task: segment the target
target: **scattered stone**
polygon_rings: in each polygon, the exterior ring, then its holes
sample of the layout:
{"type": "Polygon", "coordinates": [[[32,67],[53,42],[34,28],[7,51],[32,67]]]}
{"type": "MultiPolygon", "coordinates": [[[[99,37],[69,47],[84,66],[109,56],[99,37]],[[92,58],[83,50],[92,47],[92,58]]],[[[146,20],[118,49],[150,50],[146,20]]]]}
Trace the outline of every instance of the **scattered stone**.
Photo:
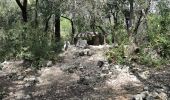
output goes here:
{"type": "Polygon", "coordinates": [[[68,48],[70,44],[70,42],[69,41],[65,41],[64,44],[64,49],[66,52],[68,48]]]}
{"type": "Polygon", "coordinates": [[[167,94],[163,92],[159,93],[155,91],[151,92],[145,91],[141,93],[134,96],[132,100],[168,100],[168,98],[167,94]]]}
{"type": "Polygon", "coordinates": [[[97,64],[97,66],[102,67],[104,64],[104,62],[102,61],[98,61],[97,64]]]}
{"type": "Polygon", "coordinates": [[[36,83],[37,79],[35,76],[31,76],[24,78],[25,83],[26,82],[29,82],[33,84],[36,83]]]}
{"type": "Polygon", "coordinates": [[[24,59],[23,64],[24,67],[26,68],[30,67],[33,62],[32,60],[28,59],[24,59]]]}
{"type": "Polygon", "coordinates": [[[18,80],[23,80],[24,78],[24,76],[20,75],[19,77],[18,75],[18,80]]]}
{"type": "Polygon", "coordinates": [[[32,86],[31,85],[30,83],[27,83],[23,86],[28,87],[32,86]]]}
{"type": "Polygon", "coordinates": [[[79,56],[84,56],[85,54],[82,50],[80,53],[79,51],[79,56]]]}
{"type": "Polygon", "coordinates": [[[31,99],[31,96],[30,95],[26,95],[24,98],[24,99],[28,100],[26,99],[31,99]]]}
{"type": "Polygon", "coordinates": [[[161,93],[160,92],[158,96],[159,98],[157,99],[162,100],[168,100],[168,97],[166,93],[162,92],[161,93]]]}
{"type": "Polygon", "coordinates": [[[25,71],[27,74],[27,72],[31,72],[33,70],[31,68],[27,68],[25,71]]]}
{"type": "Polygon", "coordinates": [[[120,72],[122,70],[120,66],[121,65],[114,65],[114,67],[113,68],[118,71],[120,72]]]}
{"type": "Polygon", "coordinates": [[[150,75],[149,72],[150,71],[145,71],[141,73],[139,73],[139,76],[144,79],[148,79],[150,75]]]}
{"type": "Polygon", "coordinates": [[[89,85],[89,83],[88,79],[84,77],[80,77],[79,81],[77,82],[78,84],[89,85]]]}
{"type": "Polygon", "coordinates": [[[87,56],[92,56],[93,55],[91,51],[87,51],[87,56]]]}
{"type": "Polygon", "coordinates": [[[145,91],[148,91],[149,89],[150,88],[146,86],[142,89],[145,91]]]}
{"type": "Polygon", "coordinates": [[[9,94],[10,96],[14,94],[15,93],[11,92],[9,94]]]}
{"type": "Polygon", "coordinates": [[[148,92],[149,91],[144,91],[146,92],[143,92],[134,96],[132,99],[133,100],[145,100],[147,98],[148,92]]]}
{"type": "Polygon", "coordinates": [[[104,66],[102,69],[102,73],[107,74],[109,74],[109,70],[108,66],[104,66]]]}
{"type": "Polygon", "coordinates": [[[68,71],[70,73],[74,73],[74,72],[73,68],[69,68],[68,71]]]}
{"type": "Polygon", "coordinates": [[[158,93],[154,91],[155,92],[150,93],[150,96],[156,99],[158,98],[158,93]]]}
{"type": "Polygon", "coordinates": [[[52,61],[47,61],[47,65],[46,63],[47,67],[51,67],[53,65],[52,61]]]}

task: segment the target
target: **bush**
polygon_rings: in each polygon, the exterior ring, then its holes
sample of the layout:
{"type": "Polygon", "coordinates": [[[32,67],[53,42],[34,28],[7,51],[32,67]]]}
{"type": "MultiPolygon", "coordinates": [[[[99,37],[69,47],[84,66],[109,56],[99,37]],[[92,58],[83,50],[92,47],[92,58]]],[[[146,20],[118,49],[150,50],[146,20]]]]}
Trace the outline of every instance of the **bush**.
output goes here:
{"type": "MultiPolygon", "coordinates": [[[[52,59],[50,55],[55,55],[55,51],[60,52],[61,50],[62,44],[60,43],[56,43],[61,45],[56,45],[56,44],[49,34],[52,34],[43,32],[41,29],[31,27],[31,26],[29,23],[24,25],[20,23],[17,23],[16,26],[9,30],[8,30],[1,32],[1,37],[0,41],[2,45],[1,46],[0,53],[1,57],[0,59],[2,60],[17,59],[25,59],[33,61],[34,64],[39,67],[39,65],[41,66],[40,62],[44,60],[51,59],[52,59]],[[56,49],[57,47],[57,51],[56,49]]],[[[53,57],[55,56],[51,56],[53,57]]]]}

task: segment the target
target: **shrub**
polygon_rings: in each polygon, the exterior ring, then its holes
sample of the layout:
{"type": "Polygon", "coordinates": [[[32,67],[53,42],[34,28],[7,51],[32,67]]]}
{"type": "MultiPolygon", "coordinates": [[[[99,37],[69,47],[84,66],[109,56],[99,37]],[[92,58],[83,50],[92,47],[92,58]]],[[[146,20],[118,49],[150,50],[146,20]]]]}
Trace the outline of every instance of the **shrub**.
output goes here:
{"type": "MultiPolygon", "coordinates": [[[[50,55],[55,55],[55,51],[60,52],[63,44],[59,43],[56,44],[52,38],[51,39],[49,33],[46,33],[41,30],[42,29],[36,28],[36,29],[32,27],[31,26],[29,23],[24,25],[20,23],[17,23],[16,26],[9,30],[3,31],[1,34],[0,41],[2,45],[0,50],[1,60],[5,60],[17,58],[18,59],[25,59],[33,61],[34,65],[37,67],[41,66],[41,63],[43,60],[52,59],[50,55]]],[[[53,57],[55,56],[51,56],[53,57]]]]}

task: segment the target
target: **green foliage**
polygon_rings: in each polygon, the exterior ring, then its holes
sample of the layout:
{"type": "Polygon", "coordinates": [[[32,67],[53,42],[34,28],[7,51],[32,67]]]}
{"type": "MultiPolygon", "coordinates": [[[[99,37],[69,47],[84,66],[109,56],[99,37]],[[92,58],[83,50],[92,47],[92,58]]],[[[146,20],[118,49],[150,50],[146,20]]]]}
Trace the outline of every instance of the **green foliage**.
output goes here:
{"type": "Polygon", "coordinates": [[[43,32],[41,29],[36,29],[32,27],[31,26],[29,23],[24,25],[20,23],[17,23],[15,27],[12,29],[1,32],[1,36],[0,41],[2,45],[1,46],[0,52],[1,60],[7,60],[12,58],[23,59],[27,59],[33,61],[33,62],[36,66],[37,67],[43,60],[52,59],[51,55],[55,55],[55,51],[59,52],[61,51],[62,43],[57,43],[61,45],[55,45],[57,44],[52,40],[54,39],[51,39],[49,34],[52,34],[43,32]],[[57,48],[57,50],[54,49],[57,48]]]}
{"type": "Polygon", "coordinates": [[[141,50],[141,51],[138,58],[138,63],[142,65],[145,65],[149,67],[158,67],[162,65],[163,63],[162,59],[161,58],[157,58],[157,59],[152,58],[153,55],[149,54],[150,53],[143,51],[145,50],[141,50]]]}
{"type": "Polygon", "coordinates": [[[148,31],[149,43],[150,41],[149,46],[151,47],[158,52],[163,59],[169,59],[170,57],[170,37],[169,33],[170,29],[170,9],[168,5],[168,2],[165,0],[161,0],[163,1],[159,2],[158,6],[159,10],[159,15],[157,15],[153,14],[148,17],[149,21],[148,19],[149,28],[148,26],[148,31]]]}
{"type": "Polygon", "coordinates": [[[121,45],[120,47],[116,48],[113,49],[106,53],[107,61],[108,59],[109,63],[123,64],[125,61],[125,59],[123,57],[123,50],[121,45]]]}
{"type": "Polygon", "coordinates": [[[63,39],[66,40],[71,40],[68,38],[72,36],[70,36],[71,34],[70,35],[71,31],[71,25],[70,21],[64,18],[61,18],[61,34],[63,39]]]}

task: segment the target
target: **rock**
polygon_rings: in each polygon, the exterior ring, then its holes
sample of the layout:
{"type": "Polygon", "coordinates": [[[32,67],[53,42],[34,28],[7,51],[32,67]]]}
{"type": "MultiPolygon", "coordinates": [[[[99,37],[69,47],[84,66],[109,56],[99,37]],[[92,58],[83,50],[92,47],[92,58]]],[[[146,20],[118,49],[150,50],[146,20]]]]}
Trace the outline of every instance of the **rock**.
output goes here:
{"type": "Polygon", "coordinates": [[[102,61],[98,61],[97,64],[97,66],[102,67],[104,64],[104,62],[102,61]]]}
{"type": "Polygon", "coordinates": [[[158,99],[161,100],[168,100],[168,97],[166,93],[162,92],[158,94],[158,99]]]}
{"type": "Polygon", "coordinates": [[[51,67],[53,65],[52,61],[47,61],[47,65],[46,63],[47,67],[51,67]]]}
{"type": "Polygon", "coordinates": [[[148,91],[149,89],[150,88],[146,86],[142,89],[145,91],[148,91]]]}
{"type": "Polygon", "coordinates": [[[68,71],[70,73],[74,73],[74,72],[73,68],[69,68],[68,71]]]}
{"type": "Polygon", "coordinates": [[[66,52],[68,48],[70,44],[70,42],[69,41],[65,41],[64,44],[64,49],[66,52]]]}
{"type": "Polygon", "coordinates": [[[34,84],[37,80],[38,79],[34,76],[31,76],[24,78],[25,83],[26,82],[30,82],[34,84]]]}
{"type": "Polygon", "coordinates": [[[149,91],[145,91],[141,93],[136,95],[131,99],[133,100],[145,100],[147,97],[149,93],[147,92],[149,91]]]}
{"type": "Polygon", "coordinates": [[[31,85],[30,83],[27,83],[23,86],[28,87],[32,86],[31,85]]]}
{"type": "Polygon", "coordinates": [[[120,66],[121,65],[114,65],[114,67],[113,68],[118,71],[121,72],[122,70],[120,66]]]}
{"type": "Polygon", "coordinates": [[[157,97],[158,99],[158,93],[154,91],[155,92],[150,93],[150,96],[156,99],[157,97]]]}
{"type": "Polygon", "coordinates": [[[110,71],[108,66],[103,66],[102,69],[102,73],[107,74],[109,74],[109,70],[110,71]]]}
{"type": "Polygon", "coordinates": [[[85,40],[79,39],[76,45],[76,47],[85,48],[88,46],[87,41],[88,40],[85,40]]]}
{"type": "Polygon", "coordinates": [[[28,68],[24,71],[27,73],[32,71],[32,69],[30,68],[28,68]]]}
{"type": "Polygon", "coordinates": [[[26,68],[30,67],[33,62],[32,60],[28,59],[24,59],[23,64],[24,67],[26,68]]]}
{"type": "Polygon", "coordinates": [[[131,99],[134,100],[143,100],[143,96],[145,95],[138,94],[136,95],[131,99]]]}
{"type": "Polygon", "coordinates": [[[91,51],[87,51],[87,56],[92,56],[93,55],[91,51]]]}
{"type": "Polygon", "coordinates": [[[89,85],[89,81],[84,77],[80,77],[79,81],[77,82],[78,84],[89,85]]]}
{"type": "Polygon", "coordinates": [[[28,100],[26,99],[31,99],[31,96],[30,95],[26,95],[24,98],[24,99],[28,100]]]}
{"type": "Polygon", "coordinates": [[[102,69],[102,73],[107,74],[109,74],[109,70],[107,69],[102,69]]]}
{"type": "Polygon", "coordinates": [[[23,80],[24,78],[24,76],[20,75],[19,77],[18,75],[18,80],[23,80]]]}
{"type": "Polygon", "coordinates": [[[79,56],[84,56],[85,54],[82,50],[80,53],[79,51],[79,56]]]}
{"type": "Polygon", "coordinates": [[[150,75],[148,74],[151,72],[147,71],[143,71],[145,72],[139,73],[139,76],[144,79],[148,79],[150,75]]]}

